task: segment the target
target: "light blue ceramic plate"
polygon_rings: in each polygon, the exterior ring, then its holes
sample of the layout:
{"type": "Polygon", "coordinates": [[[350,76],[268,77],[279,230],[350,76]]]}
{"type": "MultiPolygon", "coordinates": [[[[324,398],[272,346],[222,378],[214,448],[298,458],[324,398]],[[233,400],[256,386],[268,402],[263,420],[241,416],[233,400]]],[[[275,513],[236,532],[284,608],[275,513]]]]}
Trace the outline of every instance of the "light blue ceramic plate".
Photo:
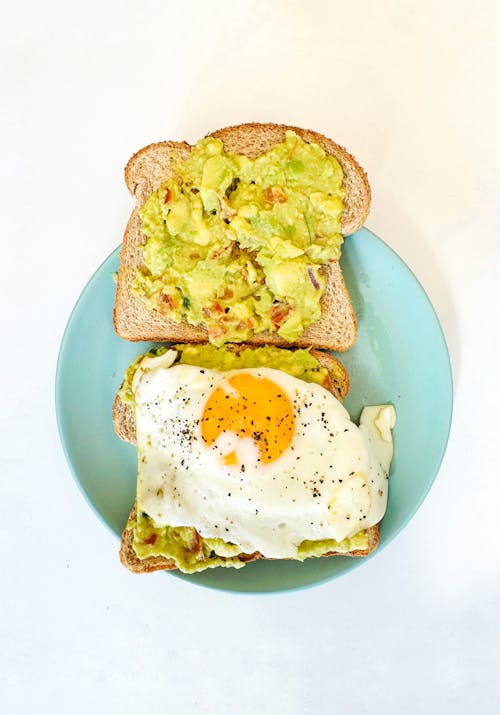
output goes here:
{"type": "MultiPolygon", "coordinates": [[[[356,421],[363,405],[393,402],[399,418],[394,432],[395,454],[391,470],[388,509],[380,528],[380,544],[371,559],[398,534],[416,512],[434,481],[446,448],[452,414],[452,381],[449,357],[441,328],[433,308],[418,281],[400,258],[382,241],[364,228],[345,241],[341,265],[359,323],[358,339],[354,349],[339,355],[351,375],[351,391],[344,404],[356,421]]],[[[118,248],[105,260],[84,289],[70,317],[61,345],[56,378],[56,406],[60,435],[67,459],[82,492],[101,519],[117,536],[121,534],[134,500],[136,472],[135,448],[122,442],[114,433],[111,416],[112,403],[126,368],[133,359],[150,347],[152,343],[132,343],[119,339],[114,333],[112,319],[115,285],[112,275],[118,268],[119,252],[118,248]]],[[[284,561],[251,563],[241,570],[217,569],[189,576],[174,572],[165,577],[183,578],[193,583],[227,591],[252,592],[274,592],[309,586],[333,579],[365,563],[366,559],[337,557],[309,560],[303,563],[284,561]]]]}

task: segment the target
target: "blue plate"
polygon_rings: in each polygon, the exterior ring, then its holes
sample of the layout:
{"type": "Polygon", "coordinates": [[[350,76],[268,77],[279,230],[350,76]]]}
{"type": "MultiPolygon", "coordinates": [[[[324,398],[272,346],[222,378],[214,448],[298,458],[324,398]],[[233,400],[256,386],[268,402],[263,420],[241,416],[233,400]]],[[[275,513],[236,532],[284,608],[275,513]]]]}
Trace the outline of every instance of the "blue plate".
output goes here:
{"type": "MultiPolygon", "coordinates": [[[[359,324],[359,333],[355,348],[338,355],[351,375],[351,392],[344,403],[355,421],[364,405],[392,402],[397,410],[397,425],[394,432],[395,454],[391,469],[388,507],[380,529],[380,545],[369,558],[373,557],[394,538],[415,514],[434,481],[446,448],[452,413],[452,380],[448,352],[439,321],[422,287],[407,266],[386,244],[364,228],[346,240],[341,261],[343,272],[359,324]],[[428,417],[432,404],[432,421],[428,417]]],[[[117,337],[112,326],[112,311],[115,293],[113,274],[118,268],[120,247],[105,260],[84,289],[71,315],[61,344],[56,377],[56,407],[60,435],[67,459],[82,493],[103,521],[117,536],[121,534],[134,500],[136,476],[136,448],[122,442],[114,433],[111,415],[112,404],[126,369],[136,356],[149,349],[153,343],[131,343],[117,337]]],[[[365,563],[367,558],[334,557],[308,560],[304,563],[285,561],[254,562],[240,570],[216,569],[189,576],[176,572],[168,575],[220,590],[244,592],[264,592],[283,591],[314,585],[337,577],[365,563]]]]}

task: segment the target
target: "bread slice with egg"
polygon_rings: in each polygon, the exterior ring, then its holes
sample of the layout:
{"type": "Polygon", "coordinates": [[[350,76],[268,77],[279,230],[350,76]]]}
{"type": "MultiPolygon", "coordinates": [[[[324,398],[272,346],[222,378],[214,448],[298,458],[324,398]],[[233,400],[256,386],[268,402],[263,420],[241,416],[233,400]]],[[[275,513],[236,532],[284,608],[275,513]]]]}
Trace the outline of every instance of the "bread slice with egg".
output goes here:
{"type": "MultiPolygon", "coordinates": [[[[190,156],[191,146],[185,142],[166,141],[148,145],[136,153],[127,164],[125,171],[126,185],[137,201],[125,231],[119,267],[114,312],[114,327],[119,336],[130,341],[207,342],[208,332],[203,326],[193,326],[185,322],[177,323],[158,311],[149,309],[131,287],[136,272],[142,265],[142,247],[147,239],[142,232],[139,211],[149,196],[164,182],[175,175],[175,163],[190,156]]],[[[345,195],[341,227],[343,235],[350,235],[362,227],[369,212],[371,193],[366,174],[354,158],[342,147],[323,135],[311,130],[269,123],[264,124],[248,123],[221,129],[208,135],[222,140],[226,151],[238,153],[254,158],[267,151],[284,140],[286,131],[291,129],[305,141],[317,143],[330,155],[336,157],[343,168],[345,195]]],[[[307,327],[295,344],[301,347],[313,347],[343,352],[353,346],[357,336],[357,322],[338,260],[326,266],[327,286],[321,301],[322,316],[319,320],[307,327]]],[[[289,346],[277,333],[263,332],[254,335],[247,342],[254,345],[289,346]]]]}
{"type": "MultiPolygon", "coordinates": [[[[152,556],[142,559],[138,557],[133,547],[133,530],[127,525],[123,531],[120,549],[120,559],[123,565],[135,573],[144,573],[159,570],[173,570],[177,568],[174,560],[159,556],[152,556]]],[[[348,393],[350,384],[348,374],[341,362],[329,354],[318,350],[310,350],[311,354],[317,359],[319,367],[327,368],[328,376],[325,386],[339,400],[344,399],[348,393]]],[[[135,414],[132,406],[124,402],[117,394],[112,410],[114,427],[117,434],[124,441],[135,444],[136,440],[135,414]]],[[[366,549],[339,553],[334,551],[326,552],[323,556],[343,555],[360,557],[368,555],[377,547],[379,540],[379,533],[378,524],[367,529],[368,545],[366,549]]],[[[248,562],[266,558],[258,552],[251,554],[243,554],[239,556],[240,561],[248,562]]],[[[233,345],[225,347],[237,352],[246,349],[249,345],[233,345]]],[[[136,518],[136,505],[134,504],[129,519],[130,523],[136,518]]]]}

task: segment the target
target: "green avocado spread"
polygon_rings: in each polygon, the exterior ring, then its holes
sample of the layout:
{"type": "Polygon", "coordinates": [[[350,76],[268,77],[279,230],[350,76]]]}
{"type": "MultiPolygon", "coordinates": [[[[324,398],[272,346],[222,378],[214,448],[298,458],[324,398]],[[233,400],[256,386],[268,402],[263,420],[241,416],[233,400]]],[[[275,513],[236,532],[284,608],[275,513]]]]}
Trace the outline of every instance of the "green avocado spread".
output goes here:
{"type": "MultiPolygon", "coordinates": [[[[272,346],[267,346],[255,348],[245,348],[236,352],[223,346],[219,348],[209,344],[181,344],[173,347],[179,354],[178,362],[196,366],[224,371],[249,368],[268,367],[280,370],[307,382],[313,382],[323,385],[328,378],[328,372],[326,368],[320,367],[316,358],[306,349],[299,349],[292,351],[272,346]]],[[[132,381],[136,370],[144,355],[140,355],[127,369],[123,383],[118,394],[123,401],[129,404],[134,405],[134,396],[132,390],[132,381]]],[[[161,346],[148,351],[147,355],[152,357],[163,355],[171,347],[161,346]]],[[[331,369],[336,370],[335,362],[331,369]]]]}
{"type": "Polygon", "coordinates": [[[146,242],[143,246],[143,265],[135,274],[132,287],[147,305],[176,321],[206,326],[211,343],[240,342],[261,331],[277,332],[287,342],[295,341],[308,325],[320,318],[320,301],[327,283],[323,267],[340,256],[342,240],[341,219],[344,206],[343,172],[339,162],[316,144],[305,142],[292,131],[286,131],[285,141],[254,159],[225,151],[221,140],[209,137],[198,142],[187,159],[175,165],[176,178],[169,179],[147,199],[140,212],[146,242]]]}
{"type": "MultiPolygon", "coordinates": [[[[238,568],[243,567],[252,555],[242,553],[238,546],[219,539],[202,538],[193,527],[157,527],[153,519],[141,511],[136,517],[129,520],[127,528],[133,530],[133,548],[139,559],[143,559],[154,556],[161,556],[174,560],[178,569],[186,573],[192,573],[219,566],[238,568]]],[[[319,557],[331,551],[347,553],[357,550],[365,550],[368,546],[368,533],[363,530],[351,537],[339,542],[332,539],[317,541],[303,541],[297,548],[297,559],[302,561],[309,557],[319,557]]]]}

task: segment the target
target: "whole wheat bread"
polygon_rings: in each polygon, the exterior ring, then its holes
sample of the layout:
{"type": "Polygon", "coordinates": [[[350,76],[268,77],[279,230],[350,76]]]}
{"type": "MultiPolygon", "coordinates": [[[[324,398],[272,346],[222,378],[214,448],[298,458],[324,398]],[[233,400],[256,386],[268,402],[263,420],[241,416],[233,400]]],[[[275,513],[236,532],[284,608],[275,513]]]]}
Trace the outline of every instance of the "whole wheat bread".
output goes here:
{"type": "MultiPolygon", "coordinates": [[[[141,231],[140,209],[148,197],[163,183],[175,174],[175,162],[189,156],[192,147],[185,142],[161,142],[146,146],[131,158],[125,169],[125,181],[130,192],[136,199],[136,206],[126,227],[121,255],[113,317],[115,330],[120,337],[133,341],[147,340],[181,342],[206,342],[208,337],[205,327],[190,326],[187,322],[176,323],[157,311],[148,309],[144,303],[131,289],[131,283],[138,268],[142,266],[142,246],[147,239],[141,231]]],[[[326,153],[337,158],[344,172],[345,208],[342,219],[342,234],[349,235],[361,228],[369,212],[371,197],[370,187],[365,172],[344,148],[317,132],[283,125],[250,123],[221,129],[209,135],[222,140],[226,150],[243,154],[253,159],[284,140],[286,130],[292,129],[307,142],[314,142],[322,146],[326,153]]],[[[336,260],[324,269],[327,275],[327,287],[322,298],[322,316],[318,321],[309,326],[294,344],[303,347],[315,347],[339,351],[347,350],[354,344],[357,334],[357,323],[339,264],[336,260]]],[[[246,341],[254,345],[270,344],[284,346],[289,345],[276,333],[262,332],[246,341]]]]}
{"type": "MultiPolygon", "coordinates": [[[[149,557],[145,559],[139,559],[133,548],[133,531],[126,527],[123,531],[120,548],[120,559],[123,565],[135,573],[143,573],[161,570],[175,570],[176,566],[174,561],[161,556],[149,557]]],[[[348,393],[350,384],[348,374],[343,365],[331,355],[317,350],[311,350],[311,354],[317,359],[320,366],[328,369],[328,379],[325,386],[330,390],[335,397],[342,400],[348,393]]],[[[128,404],[123,402],[117,395],[113,405],[113,422],[116,433],[122,440],[136,444],[136,427],[134,409],[128,404]]],[[[364,550],[358,550],[343,554],[333,551],[327,553],[322,556],[344,555],[353,556],[365,556],[375,549],[379,541],[379,535],[378,524],[367,529],[368,539],[368,547],[364,550]]],[[[266,558],[258,552],[239,557],[247,562],[266,558]]],[[[228,348],[237,352],[249,346],[245,345],[232,345],[228,348]]],[[[136,504],[134,504],[130,516],[131,521],[136,517],[136,504]]]]}

